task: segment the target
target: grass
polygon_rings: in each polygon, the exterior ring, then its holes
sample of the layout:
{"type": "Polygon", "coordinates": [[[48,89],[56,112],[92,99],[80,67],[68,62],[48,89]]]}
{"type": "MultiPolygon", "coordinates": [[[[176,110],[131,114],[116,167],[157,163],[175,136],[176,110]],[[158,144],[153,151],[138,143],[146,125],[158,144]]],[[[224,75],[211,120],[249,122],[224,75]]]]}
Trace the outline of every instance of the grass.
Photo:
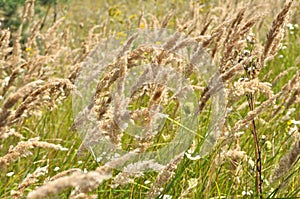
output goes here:
{"type": "MultiPolygon", "coordinates": [[[[123,1],[86,1],[80,4],[76,1],[69,1],[67,10],[56,14],[65,18],[52,24],[51,13],[43,29],[37,30],[39,17],[31,14],[32,4],[26,2],[22,21],[28,25],[11,34],[8,30],[0,30],[0,82],[1,86],[0,117],[0,198],[199,198],[300,198],[299,177],[300,126],[299,43],[298,11],[299,1],[294,1],[292,7],[268,0],[264,4],[229,1],[123,1]],[[187,114],[193,105],[181,108],[180,95],[174,97],[175,93],[181,91],[179,86],[169,91],[163,83],[171,74],[155,68],[154,72],[165,75],[158,78],[161,84],[140,84],[133,95],[127,95],[129,101],[127,108],[131,111],[129,117],[140,125],[152,125],[151,121],[158,117],[157,121],[166,120],[159,133],[154,131],[139,137],[133,136],[130,128],[120,134],[126,101],[122,93],[122,79],[141,64],[155,65],[159,63],[187,76],[200,107],[197,126],[185,125],[180,110],[187,114]],[[79,115],[73,115],[77,83],[84,61],[93,55],[93,50],[108,37],[116,37],[121,47],[128,48],[119,56],[108,54],[113,61],[105,68],[105,72],[95,79],[96,90],[86,90],[96,92],[88,107],[80,106],[79,115]],[[203,150],[205,133],[214,116],[214,102],[212,97],[220,87],[213,84],[207,76],[199,77],[194,70],[189,70],[190,51],[202,45],[214,62],[223,81],[226,94],[226,109],[224,120],[213,123],[221,123],[220,135],[212,134],[216,142],[205,155],[203,150]],[[138,161],[136,165],[123,164],[135,157],[126,155],[104,162],[98,161],[88,147],[100,147],[93,144],[95,140],[102,139],[102,147],[116,147],[128,152],[136,150],[152,152],[160,149],[173,138],[181,128],[193,134],[193,142],[187,151],[169,157],[167,165],[160,165],[158,159],[138,161]],[[153,48],[161,43],[140,46],[143,39],[126,40],[127,32],[163,27],[194,39],[187,42],[181,38],[170,40],[170,48],[164,51],[153,48]],[[80,121],[87,122],[81,108],[86,108],[87,114],[94,113],[98,127],[93,132],[87,127],[85,140],[79,133],[82,127],[80,121]],[[184,60],[171,50],[180,45],[189,52],[189,60],[184,60]],[[157,106],[163,106],[167,117],[155,115],[157,106]],[[273,6],[273,14],[264,13],[264,7],[273,6]],[[262,176],[262,187],[257,187],[261,180],[255,176],[262,176]],[[106,139],[101,138],[100,132],[106,132],[106,139]],[[143,8],[145,12],[135,12],[136,8],[143,8]],[[250,41],[251,31],[254,35],[255,42],[250,41]],[[255,154],[259,145],[261,157],[255,154]],[[252,134],[257,130],[257,142],[252,134]],[[261,161],[262,171],[256,168],[261,161]],[[250,97],[254,104],[246,103],[250,97]],[[260,14],[266,14],[265,21],[260,14]],[[85,4],[85,9],[81,9],[81,4],[85,4]],[[253,121],[256,128],[250,126],[253,121]],[[24,35],[30,36],[24,40],[24,35]],[[250,54],[244,53],[250,49],[250,54]]],[[[165,154],[170,155],[169,151],[163,151],[158,158],[166,159],[165,154]]],[[[96,68],[88,71],[90,75],[96,74],[96,68]]]]}

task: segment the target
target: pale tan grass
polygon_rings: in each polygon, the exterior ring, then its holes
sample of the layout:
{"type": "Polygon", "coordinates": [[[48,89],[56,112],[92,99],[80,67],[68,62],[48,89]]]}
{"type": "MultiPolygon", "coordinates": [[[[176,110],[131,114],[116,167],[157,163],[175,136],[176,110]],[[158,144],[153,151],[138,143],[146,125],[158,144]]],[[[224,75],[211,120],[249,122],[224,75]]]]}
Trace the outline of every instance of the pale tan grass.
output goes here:
{"type": "Polygon", "coordinates": [[[12,190],[11,193],[11,197],[16,199],[24,197],[24,192],[26,188],[38,182],[40,177],[42,176],[46,176],[48,172],[48,169],[49,165],[47,165],[43,167],[39,167],[31,174],[32,173],[27,174],[27,175],[23,181],[19,184],[17,190],[12,190]]]}
{"type": "Polygon", "coordinates": [[[288,173],[297,162],[299,158],[298,158],[300,154],[300,142],[299,140],[295,140],[294,144],[287,154],[284,155],[280,160],[272,176],[272,181],[276,181],[277,180],[288,173]]]}
{"type": "Polygon", "coordinates": [[[261,66],[265,66],[265,61],[268,60],[274,56],[277,52],[279,48],[280,43],[283,37],[284,29],[285,25],[289,15],[288,15],[293,2],[293,0],[289,0],[281,11],[277,16],[275,20],[273,21],[272,26],[267,35],[267,39],[265,44],[263,53],[261,57],[261,66]]]}
{"type": "Polygon", "coordinates": [[[237,132],[238,131],[243,127],[248,124],[248,122],[259,116],[265,108],[271,105],[275,102],[275,100],[282,96],[283,94],[287,93],[297,86],[300,76],[300,72],[298,71],[288,83],[284,86],[283,87],[281,91],[276,94],[272,97],[262,103],[262,104],[252,111],[248,112],[247,116],[243,119],[237,122],[234,127],[233,130],[233,132],[237,132]]]}
{"type": "Polygon", "coordinates": [[[150,190],[147,194],[147,198],[150,199],[157,197],[161,192],[162,194],[163,187],[174,175],[175,174],[174,171],[176,170],[177,166],[180,162],[183,157],[184,154],[182,153],[176,157],[161,171],[160,172],[153,183],[150,190]]]}
{"type": "Polygon", "coordinates": [[[30,199],[35,199],[44,198],[50,195],[58,194],[59,193],[64,190],[68,188],[76,188],[76,187],[81,191],[79,192],[85,194],[92,190],[97,188],[104,180],[111,178],[111,174],[107,172],[90,171],[89,173],[77,172],[69,176],[64,176],[56,179],[47,183],[33,191],[28,194],[27,198],[30,199]]]}
{"type": "Polygon", "coordinates": [[[67,150],[58,144],[48,143],[49,142],[38,141],[38,138],[32,138],[27,141],[23,141],[19,142],[16,146],[9,149],[8,154],[7,152],[4,156],[0,157],[0,168],[4,168],[8,166],[15,161],[16,161],[20,158],[29,156],[32,153],[29,151],[35,148],[41,148],[59,150],[67,150]]]}

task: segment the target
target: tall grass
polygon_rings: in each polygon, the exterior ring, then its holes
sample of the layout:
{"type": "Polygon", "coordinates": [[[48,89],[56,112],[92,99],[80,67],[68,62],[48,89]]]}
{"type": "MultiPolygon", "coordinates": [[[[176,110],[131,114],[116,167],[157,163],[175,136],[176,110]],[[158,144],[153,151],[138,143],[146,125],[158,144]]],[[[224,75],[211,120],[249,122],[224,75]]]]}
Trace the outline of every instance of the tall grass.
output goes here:
{"type": "Polygon", "coordinates": [[[149,1],[91,2],[84,4],[93,10],[99,3],[104,11],[95,17],[87,10],[78,13],[76,1],[70,3],[69,13],[55,22],[45,21],[48,30],[41,29],[43,21],[34,15],[34,1],[26,0],[21,14],[21,24],[15,33],[3,28],[0,33],[0,176],[0,194],[1,198],[159,198],[241,198],[245,197],[274,198],[291,198],[300,197],[299,180],[299,151],[300,100],[299,43],[299,2],[290,0],[283,3],[279,1],[251,2],[235,1],[149,1]],[[132,94],[128,104],[122,94],[122,83],[129,70],[142,63],[169,66],[190,80],[198,101],[199,124],[196,128],[195,137],[189,150],[178,154],[164,165],[149,160],[114,169],[132,157],[136,152],[151,151],[158,149],[173,137],[180,123],[175,121],[181,115],[171,92],[161,85],[143,85],[132,94]],[[77,94],[76,80],[84,69],[86,61],[107,37],[118,39],[122,50],[107,63],[104,75],[97,79],[95,93],[90,100],[90,104],[73,117],[72,112],[72,94],[77,94]],[[150,132],[144,137],[135,137],[120,132],[120,122],[127,104],[131,107],[129,117],[136,122],[147,122],[157,118],[151,114],[155,105],[164,105],[170,118],[160,132],[150,132]],[[226,102],[225,119],[217,123],[223,124],[213,149],[202,157],[203,138],[212,115],[212,97],[222,89],[226,90],[226,102]],[[176,51],[193,45],[201,45],[212,59],[217,68],[206,82],[204,77],[197,77],[193,65],[177,56],[176,51]],[[175,33],[163,44],[164,50],[157,49],[154,44],[135,46],[136,34],[126,40],[128,30],[160,29],[166,28],[189,37],[182,38],[175,33]],[[129,153],[105,162],[98,161],[90,150],[104,134],[115,148],[122,147],[129,153]],[[80,135],[80,126],[89,113],[97,117],[96,129],[88,129],[84,139],[80,135]],[[113,97],[118,100],[115,109],[111,109],[113,97]],[[142,7],[141,12],[134,12],[134,7],[142,7]],[[217,79],[224,84],[214,84],[217,79]]]}

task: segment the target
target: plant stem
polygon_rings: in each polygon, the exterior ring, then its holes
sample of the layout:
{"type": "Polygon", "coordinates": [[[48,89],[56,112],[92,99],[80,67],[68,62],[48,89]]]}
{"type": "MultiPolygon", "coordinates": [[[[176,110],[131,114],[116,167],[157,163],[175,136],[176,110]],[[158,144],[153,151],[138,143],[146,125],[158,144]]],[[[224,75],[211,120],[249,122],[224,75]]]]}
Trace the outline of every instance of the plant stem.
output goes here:
{"type": "MultiPolygon", "coordinates": [[[[257,194],[261,199],[262,197],[262,172],[262,167],[261,156],[261,152],[259,144],[257,132],[254,118],[251,123],[251,128],[254,140],[255,151],[255,155],[256,173],[256,190],[257,194]]],[[[251,94],[247,95],[250,111],[253,111],[254,109],[254,103],[253,96],[254,95],[251,94]]]]}

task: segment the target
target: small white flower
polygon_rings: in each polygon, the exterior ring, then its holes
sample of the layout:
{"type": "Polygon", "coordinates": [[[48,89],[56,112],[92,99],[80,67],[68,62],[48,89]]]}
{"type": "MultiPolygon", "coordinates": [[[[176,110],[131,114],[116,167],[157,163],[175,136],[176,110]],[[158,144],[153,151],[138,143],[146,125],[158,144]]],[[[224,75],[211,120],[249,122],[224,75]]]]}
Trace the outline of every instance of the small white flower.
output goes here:
{"type": "Polygon", "coordinates": [[[28,117],[28,110],[25,110],[22,115],[25,119],[26,118],[28,117]]]}
{"type": "Polygon", "coordinates": [[[55,166],[54,171],[56,171],[60,170],[60,167],[56,167],[55,166]]]}
{"type": "Polygon", "coordinates": [[[24,73],[26,70],[23,68],[22,67],[19,71],[20,73],[24,73]]]}
{"type": "Polygon", "coordinates": [[[96,158],[97,163],[98,162],[102,162],[101,161],[103,158],[99,156],[99,157],[96,158]]]}
{"type": "Polygon", "coordinates": [[[294,25],[292,23],[288,23],[286,26],[289,28],[287,29],[294,30],[294,25]]]}
{"type": "Polygon", "coordinates": [[[253,191],[251,190],[247,191],[242,191],[242,195],[244,196],[248,195],[246,196],[251,196],[253,193],[253,191]]]}
{"type": "Polygon", "coordinates": [[[246,38],[246,40],[250,43],[254,43],[255,41],[255,36],[253,32],[251,32],[251,34],[250,32],[246,38]]]}
{"type": "Polygon", "coordinates": [[[4,87],[8,85],[10,78],[11,77],[5,77],[2,83],[2,87],[4,87]]]}
{"type": "Polygon", "coordinates": [[[64,151],[68,151],[69,149],[65,147],[63,147],[59,150],[64,151]]]}
{"type": "Polygon", "coordinates": [[[250,55],[250,51],[248,50],[243,50],[243,54],[246,56],[249,56],[250,55]]]}
{"type": "Polygon", "coordinates": [[[84,162],[80,160],[79,162],[78,160],[78,164],[82,164],[84,162]]]}
{"type": "Polygon", "coordinates": [[[172,196],[170,195],[165,195],[167,194],[163,195],[163,196],[159,198],[164,199],[172,199],[172,196]]]}
{"type": "Polygon", "coordinates": [[[291,123],[296,125],[300,125],[300,121],[292,120],[291,119],[291,123]]]}
{"type": "Polygon", "coordinates": [[[10,177],[14,175],[14,172],[10,172],[5,175],[8,177],[10,177]]]}
{"type": "Polygon", "coordinates": [[[227,110],[227,114],[231,113],[233,110],[233,108],[232,107],[228,107],[227,110]]]}
{"type": "Polygon", "coordinates": [[[250,158],[248,161],[248,162],[252,169],[253,167],[254,169],[255,164],[254,166],[254,161],[250,158]]]}
{"type": "Polygon", "coordinates": [[[151,181],[147,180],[145,180],[144,183],[146,185],[151,183],[151,181]]]}
{"type": "Polygon", "coordinates": [[[280,59],[284,58],[284,57],[282,54],[277,57],[280,59]]]}
{"type": "Polygon", "coordinates": [[[197,156],[192,157],[192,155],[188,153],[185,153],[186,157],[189,159],[194,161],[197,160],[201,159],[201,156],[199,155],[195,155],[197,156]]]}

